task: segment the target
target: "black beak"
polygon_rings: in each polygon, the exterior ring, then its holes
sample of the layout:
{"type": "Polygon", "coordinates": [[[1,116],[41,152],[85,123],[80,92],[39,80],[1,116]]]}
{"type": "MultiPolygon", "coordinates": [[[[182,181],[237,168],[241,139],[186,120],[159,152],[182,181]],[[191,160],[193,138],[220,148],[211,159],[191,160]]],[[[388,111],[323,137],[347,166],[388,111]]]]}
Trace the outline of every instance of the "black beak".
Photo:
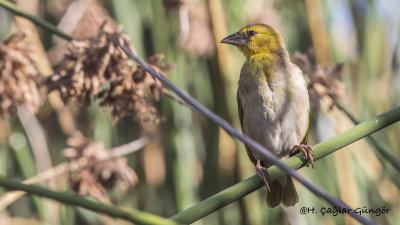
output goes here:
{"type": "Polygon", "coordinates": [[[235,33],[230,35],[226,37],[222,40],[219,42],[222,43],[231,44],[237,46],[242,46],[246,44],[246,38],[237,32],[235,33]]]}

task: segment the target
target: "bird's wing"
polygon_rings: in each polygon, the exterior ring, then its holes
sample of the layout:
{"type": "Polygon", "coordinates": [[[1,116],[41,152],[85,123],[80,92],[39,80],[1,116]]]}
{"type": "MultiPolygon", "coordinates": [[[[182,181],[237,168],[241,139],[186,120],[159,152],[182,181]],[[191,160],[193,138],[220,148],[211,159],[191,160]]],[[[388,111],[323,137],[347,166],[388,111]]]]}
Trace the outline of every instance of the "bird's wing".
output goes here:
{"type": "Polygon", "coordinates": [[[240,98],[239,97],[239,90],[237,93],[237,102],[238,112],[240,123],[240,124],[243,131],[243,110],[240,98]]]}
{"type": "Polygon", "coordinates": [[[308,124],[307,131],[304,138],[303,139],[301,143],[302,144],[306,145],[308,141],[309,132],[310,122],[309,111],[308,113],[308,124]]]}
{"type": "MultiPolygon", "coordinates": [[[[240,123],[242,130],[242,131],[245,135],[245,133],[243,129],[243,112],[244,114],[240,98],[239,97],[239,91],[237,94],[237,100],[238,112],[240,123]]],[[[253,163],[254,164],[256,164],[256,160],[251,151],[248,147],[248,146],[245,145],[247,154],[248,154],[248,156],[253,163]]]]}

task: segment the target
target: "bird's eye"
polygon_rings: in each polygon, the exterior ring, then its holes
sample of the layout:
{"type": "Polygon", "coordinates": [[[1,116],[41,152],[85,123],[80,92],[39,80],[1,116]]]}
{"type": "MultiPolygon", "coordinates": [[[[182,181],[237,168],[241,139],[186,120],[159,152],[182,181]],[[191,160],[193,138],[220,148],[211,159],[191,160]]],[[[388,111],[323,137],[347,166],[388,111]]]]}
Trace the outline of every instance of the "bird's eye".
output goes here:
{"type": "Polygon", "coordinates": [[[253,30],[251,30],[246,33],[247,37],[251,37],[255,35],[257,33],[253,30]]]}

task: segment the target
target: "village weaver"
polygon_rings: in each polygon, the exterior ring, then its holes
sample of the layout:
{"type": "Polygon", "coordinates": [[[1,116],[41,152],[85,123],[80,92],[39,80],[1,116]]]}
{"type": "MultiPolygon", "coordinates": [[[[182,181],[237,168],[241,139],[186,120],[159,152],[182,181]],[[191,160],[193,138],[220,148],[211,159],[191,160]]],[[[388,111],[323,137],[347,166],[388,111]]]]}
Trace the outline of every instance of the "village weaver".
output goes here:
{"type": "MultiPolygon", "coordinates": [[[[237,46],[246,57],[246,61],[242,67],[238,84],[237,99],[238,109],[242,132],[260,144],[280,158],[285,158],[302,151],[314,169],[311,146],[307,145],[309,122],[309,97],[306,83],[301,70],[291,62],[282,38],[277,30],[267,25],[256,24],[246,26],[235,33],[225,38],[220,42],[237,46]]],[[[272,164],[254,151],[246,146],[248,156],[255,165],[257,174],[268,190],[266,198],[268,207],[273,208],[281,204],[285,206],[294,206],[298,201],[298,196],[291,176],[286,176],[268,184],[265,175],[269,175],[268,169],[272,164]]]]}

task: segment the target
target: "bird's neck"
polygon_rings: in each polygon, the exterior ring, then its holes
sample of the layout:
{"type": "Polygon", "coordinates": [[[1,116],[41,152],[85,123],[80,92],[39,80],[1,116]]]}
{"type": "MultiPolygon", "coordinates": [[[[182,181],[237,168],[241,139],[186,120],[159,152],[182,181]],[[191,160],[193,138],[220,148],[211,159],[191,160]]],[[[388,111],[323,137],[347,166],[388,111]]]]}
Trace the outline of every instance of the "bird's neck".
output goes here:
{"type": "Polygon", "coordinates": [[[248,55],[247,59],[247,63],[252,64],[257,64],[264,65],[265,69],[270,70],[272,70],[269,72],[277,71],[275,70],[281,69],[285,69],[288,65],[290,62],[290,60],[287,52],[286,49],[282,49],[282,51],[272,52],[274,53],[267,52],[263,52],[255,54],[248,55]]]}

